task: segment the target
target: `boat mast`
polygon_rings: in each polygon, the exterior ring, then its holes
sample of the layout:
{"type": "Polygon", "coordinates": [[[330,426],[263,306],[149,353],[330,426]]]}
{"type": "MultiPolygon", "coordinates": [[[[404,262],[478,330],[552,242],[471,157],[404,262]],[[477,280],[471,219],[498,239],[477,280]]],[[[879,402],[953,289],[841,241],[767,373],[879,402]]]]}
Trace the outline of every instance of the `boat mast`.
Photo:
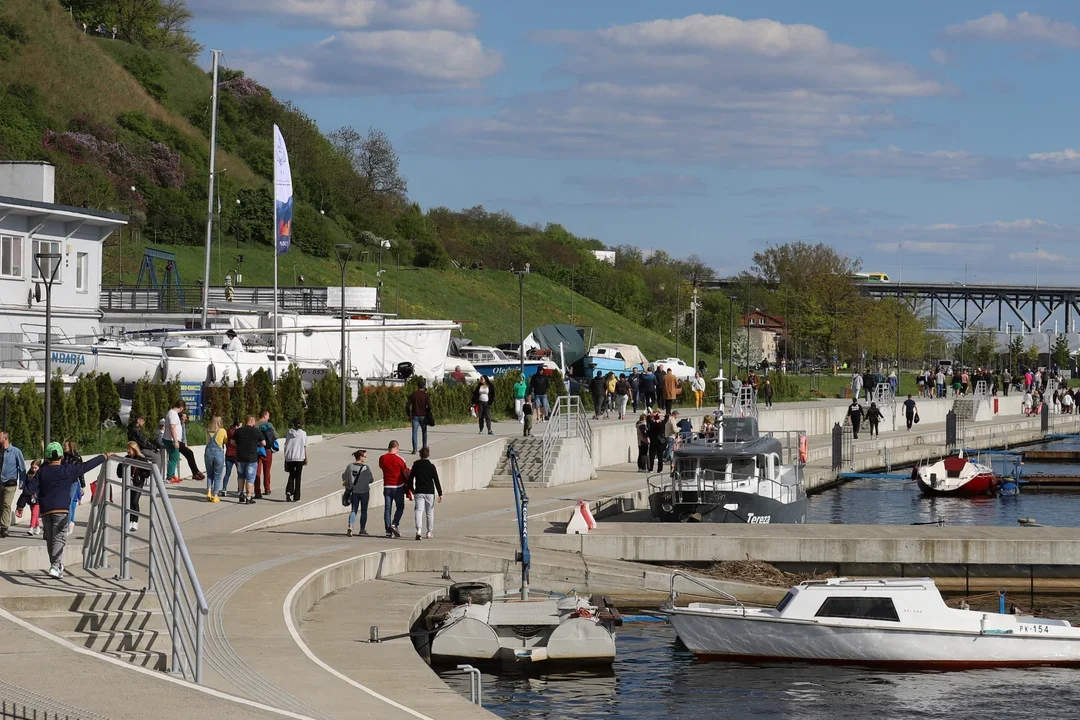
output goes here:
{"type": "Polygon", "coordinates": [[[212,107],[210,145],[208,194],[208,208],[206,230],[204,276],[203,280],[201,328],[206,329],[208,325],[208,306],[210,279],[212,232],[213,224],[213,201],[216,170],[216,134],[218,99],[218,74],[220,51],[212,49],[212,107]]]}

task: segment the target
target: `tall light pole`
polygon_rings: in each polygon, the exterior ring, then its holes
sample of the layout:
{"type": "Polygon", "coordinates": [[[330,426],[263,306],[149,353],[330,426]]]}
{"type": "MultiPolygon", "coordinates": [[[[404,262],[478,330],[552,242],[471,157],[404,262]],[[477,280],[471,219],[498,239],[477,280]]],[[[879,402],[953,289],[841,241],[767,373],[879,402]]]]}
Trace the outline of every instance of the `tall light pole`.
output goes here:
{"type": "Polygon", "coordinates": [[[524,326],[524,276],[530,272],[530,264],[526,262],[524,271],[515,271],[519,278],[519,334],[520,336],[518,352],[519,356],[519,368],[522,379],[524,377],[524,366],[525,356],[524,341],[525,337],[524,326]]]}
{"type": "MultiPolygon", "coordinates": [[[[38,253],[34,256],[40,280],[44,282],[46,290],[46,323],[45,356],[45,387],[44,410],[44,443],[46,447],[51,441],[51,379],[52,362],[51,355],[51,298],[52,288],[60,265],[61,255],[57,253],[38,253]]],[[[37,289],[37,298],[40,302],[40,284],[37,289]]]]}
{"type": "Polygon", "coordinates": [[[728,355],[729,373],[729,377],[733,379],[733,348],[734,326],[734,311],[737,298],[736,296],[728,296],[730,312],[729,331],[729,351],[728,355]]]}
{"type": "Polygon", "coordinates": [[[902,314],[898,311],[896,314],[896,348],[897,352],[896,356],[897,370],[897,380],[898,384],[897,387],[899,387],[899,381],[901,373],[900,363],[901,347],[901,320],[902,314]]]}
{"type": "MultiPolygon", "coordinates": [[[[201,328],[206,330],[208,322],[208,310],[211,263],[212,233],[214,216],[213,209],[214,192],[216,179],[216,146],[218,95],[218,76],[220,51],[212,49],[212,80],[213,84],[209,162],[208,205],[206,225],[204,275],[202,294],[201,328]]],[[[275,305],[275,328],[278,322],[275,305]]],[[[275,358],[278,350],[275,346],[275,358]]],[[[275,344],[277,339],[275,334],[275,344]]]]}
{"type": "Polygon", "coordinates": [[[679,357],[680,341],[680,327],[681,323],[680,312],[681,286],[682,278],[679,277],[676,284],[676,304],[675,327],[675,335],[676,349],[675,356],[679,357]]]}
{"type": "Polygon", "coordinates": [[[383,267],[383,250],[392,248],[390,241],[384,239],[380,240],[379,249],[379,268],[377,272],[378,283],[377,288],[377,307],[381,312],[382,308],[381,302],[382,296],[381,292],[383,285],[383,281],[382,277],[384,272],[383,267]]]}
{"type": "Polygon", "coordinates": [[[693,364],[696,371],[698,365],[697,348],[697,332],[698,310],[698,301],[696,281],[693,288],[693,364]]]}
{"type": "Polygon", "coordinates": [[[341,313],[340,362],[341,373],[340,384],[341,389],[340,404],[340,415],[342,428],[347,425],[347,384],[348,378],[346,358],[346,318],[345,295],[345,277],[347,264],[353,251],[353,244],[335,244],[335,250],[341,272],[341,286],[340,309],[341,313]]]}

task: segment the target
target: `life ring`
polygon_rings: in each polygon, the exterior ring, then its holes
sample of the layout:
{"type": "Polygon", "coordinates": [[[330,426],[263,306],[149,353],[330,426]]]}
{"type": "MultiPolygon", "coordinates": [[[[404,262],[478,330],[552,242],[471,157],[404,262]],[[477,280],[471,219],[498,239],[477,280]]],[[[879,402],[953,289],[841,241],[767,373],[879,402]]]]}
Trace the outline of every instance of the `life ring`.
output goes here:
{"type": "Polygon", "coordinates": [[[798,453],[800,462],[804,464],[808,462],[808,437],[805,435],[800,435],[798,442],[798,453]]]}

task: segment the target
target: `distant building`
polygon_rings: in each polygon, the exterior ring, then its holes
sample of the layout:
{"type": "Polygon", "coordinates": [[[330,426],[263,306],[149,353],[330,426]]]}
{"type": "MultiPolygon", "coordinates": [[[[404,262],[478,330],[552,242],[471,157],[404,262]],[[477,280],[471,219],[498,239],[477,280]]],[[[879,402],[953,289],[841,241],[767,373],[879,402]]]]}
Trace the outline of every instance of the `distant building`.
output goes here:
{"type": "MultiPolygon", "coordinates": [[[[35,258],[37,253],[59,253],[61,257],[53,286],[52,309],[54,337],[89,337],[97,333],[101,315],[100,298],[104,241],[129,221],[125,215],[55,204],[54,191],[55,167],[45,162],[0,162],[0,343],[44,342],[45,308],[44,286],[40,302],[34,298],[35,286],[40,284],[41,276],[35,258]]],[[[29,357],[19,348],[0,344],[0,365],[10,366],[29,357]]]]}
{"type": "Polygon", "coordinates": [[[781,343],[786,337],[785,321],[783,317],[770,314],[756,307],[755,309],[741,317],[740,325],[744,330],[749,327],[749,337],[751,349],[751,357],[759,357],[767,361],[771,364],[776,364],[781,343]]]}
{"type": "Polygon", "coordinates": [[[594,250],[593,253],[595,258],[601,262],[605,262],[613,266],[616,264],[616,251],[600,250],[594,250]]]}

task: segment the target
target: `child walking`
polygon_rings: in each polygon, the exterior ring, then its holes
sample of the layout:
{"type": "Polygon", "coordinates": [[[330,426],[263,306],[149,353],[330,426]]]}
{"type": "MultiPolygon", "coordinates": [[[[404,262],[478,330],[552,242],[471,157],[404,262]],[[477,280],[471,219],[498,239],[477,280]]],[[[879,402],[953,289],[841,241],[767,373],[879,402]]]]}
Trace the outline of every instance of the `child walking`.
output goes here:
{"type": "MultiPolygon", "coordinates": [[[[30,493],[28,488],[29,482],[24,487],[17,504],[15,516],[21,519],[25,507],[29,504],[31,509],[31,516],[30,527],[27,534],[34,537],[42,535],[40,519],[40,506],[36,497],[30,493]]],[[[28,478],[34,477],[41,465],[41,461],[37,460],[33,460],[27,473],[28,478]]]]}
{"type": "Polygon", "coordinates": [[[522,407],[523,425],[523,437],[527,437],[531,436],[531,432],[533,425],[534,415],[532,395],[528,395],[524,400],[522,407]]]}

